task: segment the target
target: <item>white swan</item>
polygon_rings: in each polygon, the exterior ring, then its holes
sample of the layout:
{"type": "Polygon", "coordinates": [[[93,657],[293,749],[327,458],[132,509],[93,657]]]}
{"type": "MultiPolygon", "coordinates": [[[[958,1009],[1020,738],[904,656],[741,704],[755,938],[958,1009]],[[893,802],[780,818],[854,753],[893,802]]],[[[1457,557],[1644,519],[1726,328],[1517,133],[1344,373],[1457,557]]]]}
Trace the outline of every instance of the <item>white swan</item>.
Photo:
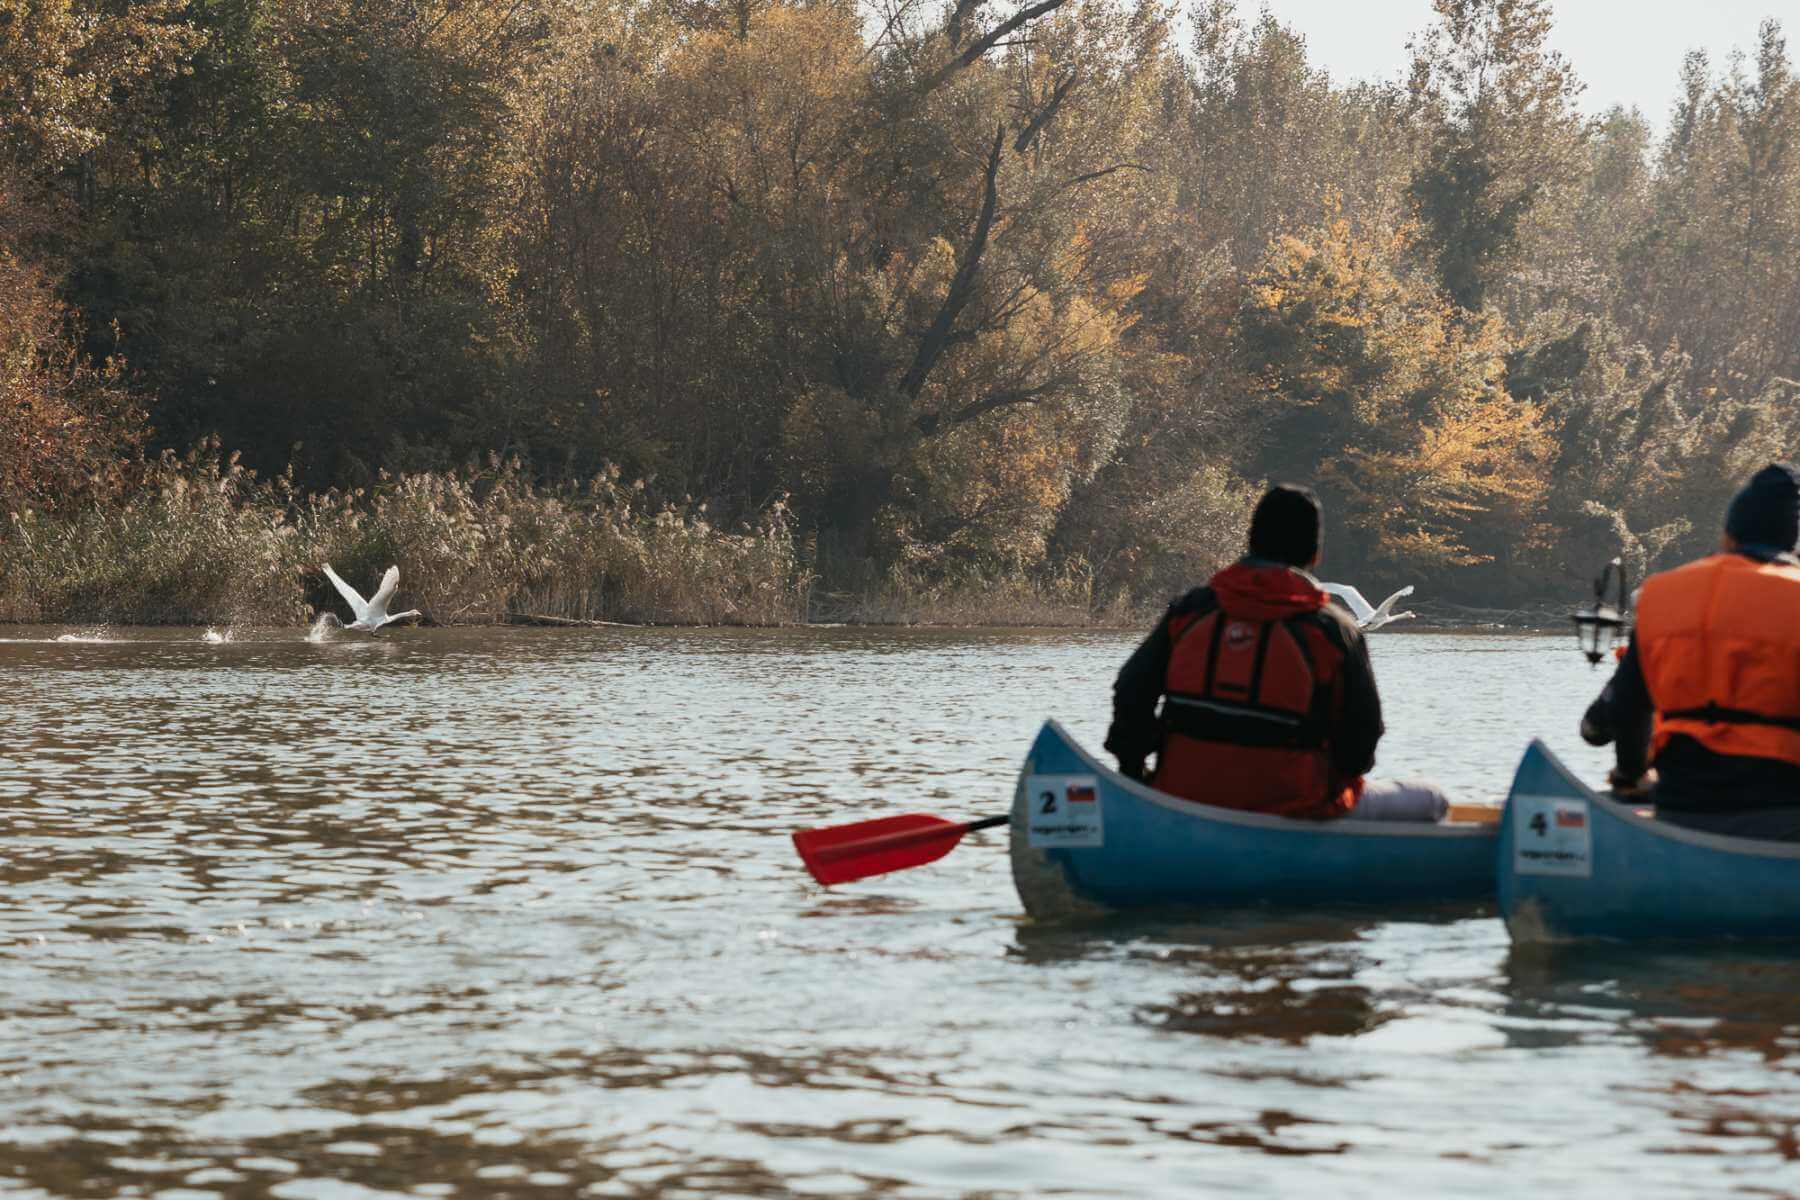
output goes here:
{"type": "Polygon", "coordinates": [[[1394,603],[1415,591],[1411,584],[1397,591],[1385,599],[1379,607],[1372,607],[1357,588],[1352,586],[1326,582],[1319,585],[1322,590],[1343,602],[1352,612],[1359,628],[1368,631],[1376,630],[1393,621],[1416,618],[1416,614],[1410,611],[1391,612],[1394,603]]]}
{"type": "Polygon", "coordinates": [[[389,615],[386,610],[397,588],[399,576],[397,565],[390,566],[373,598],[367,601],[353,588],[337,575],[329,564],[323,564],[323,571],[352,609],[355,619],[346,627],[333,614],[327,613],[333,623],[345,628],[373,633],[385,625],[408,618],[423,616],[417,609],[389,615]]]}

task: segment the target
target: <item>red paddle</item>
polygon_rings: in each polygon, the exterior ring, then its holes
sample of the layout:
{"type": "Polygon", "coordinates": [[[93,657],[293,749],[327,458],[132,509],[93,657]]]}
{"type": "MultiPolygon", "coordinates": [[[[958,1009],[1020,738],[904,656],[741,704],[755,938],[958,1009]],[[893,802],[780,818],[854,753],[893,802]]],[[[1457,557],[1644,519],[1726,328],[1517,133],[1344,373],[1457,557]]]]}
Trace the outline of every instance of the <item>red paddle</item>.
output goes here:
{"type": "Polygon", "coordinates": [[[821,884],[827,886],[926,864],[947,855],[967,832],[1005,825],[1011,818],[1004,814],[961,824],[925,814],[903,814],[834,827],[797,831],[791,837],[809,873],[821,884]]]}

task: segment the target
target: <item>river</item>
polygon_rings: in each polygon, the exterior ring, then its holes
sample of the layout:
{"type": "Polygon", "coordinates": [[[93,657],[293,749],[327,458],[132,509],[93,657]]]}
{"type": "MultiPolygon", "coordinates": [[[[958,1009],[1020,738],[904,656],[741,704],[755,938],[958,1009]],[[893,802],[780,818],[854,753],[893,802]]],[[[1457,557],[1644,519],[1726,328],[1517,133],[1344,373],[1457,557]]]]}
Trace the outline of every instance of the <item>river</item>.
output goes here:
{"type": "MultiPolygon", "coordinates": [[[[999,831],[975,835],[940,863],[824,893],[791,856],[790,830],[906,810],[975,816],[1004,810],[1029,737],[1048,715],[1098,745],[1113,673],[1132,643],[1121,634],[862,630],[411,630],[315,643],[269,630],[213,645],[189,630],[94,631],[13,629],[0,642],[0,942],[6,954],[0,1025],[0,1193],[50,1197],[951,1196],[1696,1196],[1800,1194],[1800,964],[1782,950],[1580,950],[1516,956],[1491,908],[1394,913],[1241,911],[1046,929],[1022,920],[999,831]]],[[[1434,776],[1461,799],[1499,799],[1527,738],[1540,736],[1593,776],[1606,760],[1573,736],[1579,711],[1600,683],[1566,638],[1386,632],[1371,640],[1390,730],[1377,771],[1434,776]]]]}

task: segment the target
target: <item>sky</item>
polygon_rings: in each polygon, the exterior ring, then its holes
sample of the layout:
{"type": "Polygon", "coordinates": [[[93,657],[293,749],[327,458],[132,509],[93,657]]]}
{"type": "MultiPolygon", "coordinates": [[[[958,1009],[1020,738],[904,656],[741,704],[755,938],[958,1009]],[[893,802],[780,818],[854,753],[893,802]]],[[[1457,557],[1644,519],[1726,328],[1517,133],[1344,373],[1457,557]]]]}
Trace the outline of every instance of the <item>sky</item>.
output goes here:
{"type": "MultiPolygon", "coordinates": [[[[1753,53],[1759,23],[1770,15],[1782,21],[1793,58],[1800,57],[1800,0],[1555,0],[1556,27],[1551,40],[1587,86],[1581,102],[1588,111],[1599,114],[1616,103],[1639,108],[1656,126],[1664,126],[1676,92],[1681,60],[1689,49],[1705,48],[1718,68],[1734,46],[1753,53]]],[[[1277,18],[1306,36],[1310,58],[1338,80],[1403,78],[1408,36],[1433,24],[1430,0],[1241,0],[1240,11],[1250,16],[1264,3],[1277,18]]]]}

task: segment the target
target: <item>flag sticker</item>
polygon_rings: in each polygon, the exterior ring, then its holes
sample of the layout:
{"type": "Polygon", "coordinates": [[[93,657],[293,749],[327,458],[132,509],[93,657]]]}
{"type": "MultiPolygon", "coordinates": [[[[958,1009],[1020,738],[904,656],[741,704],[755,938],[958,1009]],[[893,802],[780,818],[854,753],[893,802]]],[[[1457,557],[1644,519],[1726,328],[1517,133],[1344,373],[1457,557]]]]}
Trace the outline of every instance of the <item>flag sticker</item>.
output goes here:
{"type": "Polygon", "coordinates": [[[1560,829],[1579,829],[1586,826],[1585,812],[1559,807],[1555,815],[1555,824],[1560,829]]]}
{"type": "Polygon", "coordinates": [[[1096,775],[1030,775],[1024,779],[1019,799],[1024,805],[1028,846],[1037,849],[1093,848],[1104,845],[1102,811],[1103,807],[1096,775]]]}

